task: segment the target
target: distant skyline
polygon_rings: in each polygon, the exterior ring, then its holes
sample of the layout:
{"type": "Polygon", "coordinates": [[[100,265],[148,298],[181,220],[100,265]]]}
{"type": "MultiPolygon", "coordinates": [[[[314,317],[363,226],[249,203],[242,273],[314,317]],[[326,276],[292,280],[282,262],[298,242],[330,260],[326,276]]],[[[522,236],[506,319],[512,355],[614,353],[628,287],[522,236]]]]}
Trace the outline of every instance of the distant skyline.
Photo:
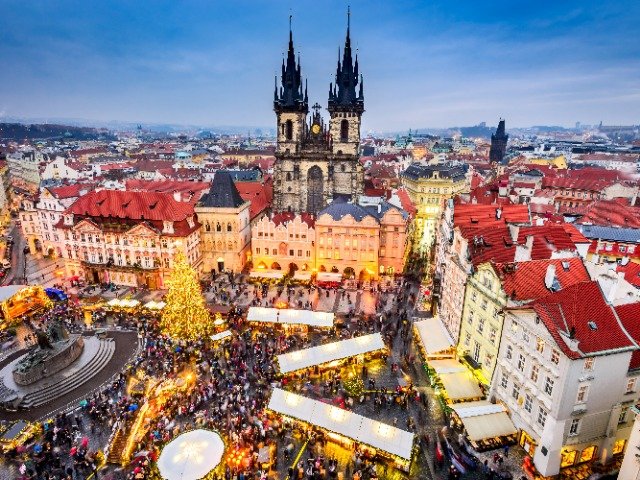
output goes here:
{"type": "Polygon", "coordinates": [[[309,83],[309,101],[326,107],[329,82],[333,80],[339,48],[344,44],[347,4],[351,5],[352,42],[358,51],[365,90],[364,130],[395,131],[417,128],[474,125],[484,121],[491,127],[503,116],[509,128],[535,125],[614,124],[640,124],[640,44],[637,32],[640,2],[551,1],[523,2],[461,0],[453,4],[443,1],[302,1],[289,3],[264,1],[112,1],[106,2],[2,0],[0,56],[5,70],[0,80],[0,121],[8,117],[81,118],[89,120],[202,125],[273,126],[273,82],[287,44],[289,14],[293,15],[294,44],[302,60],[302,73],[309,83]]]}

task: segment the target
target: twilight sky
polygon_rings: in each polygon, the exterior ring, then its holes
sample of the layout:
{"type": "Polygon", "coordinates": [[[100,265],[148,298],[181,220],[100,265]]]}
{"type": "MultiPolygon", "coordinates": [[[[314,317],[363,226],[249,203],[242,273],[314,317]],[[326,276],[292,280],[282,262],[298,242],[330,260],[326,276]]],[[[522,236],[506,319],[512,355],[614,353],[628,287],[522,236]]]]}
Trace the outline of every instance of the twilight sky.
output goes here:
{"type": "Polygon", "coordinates": [[[591,0],[521,0],[338,1],[212,0],[205,1],[145,0],[76,1],[58,0],[0,0],[0,56],[4,70],[0,78],[0,120],[4,117],[56,117],[182,124],[273,126],[272,106],[273,82],[288,40],[288,16],[292,14],[295,47],[302,57],[302,75],[308,78],[310,101],[326,106],[328,85],[335,70],[338,49],[344,42],[347,3],[352,8],[352,40],[359,49],[360,67],[365,77],[365,129],[384,130],[471,125],[484,121],[492,125],[503,115],[509,127],[548,124],[571,126],[576,122],[615,124],[640,123],[640,3],[636,0],[601,1],[591,0]]]}

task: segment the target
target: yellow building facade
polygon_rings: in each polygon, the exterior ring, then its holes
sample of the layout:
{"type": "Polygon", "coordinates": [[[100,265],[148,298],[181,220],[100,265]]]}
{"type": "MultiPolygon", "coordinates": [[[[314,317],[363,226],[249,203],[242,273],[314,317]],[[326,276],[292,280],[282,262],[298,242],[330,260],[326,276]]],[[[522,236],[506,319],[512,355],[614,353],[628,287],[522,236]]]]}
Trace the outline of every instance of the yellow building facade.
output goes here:
{"type": "Polygon", "coordinates": [[[463,313],[458,344],[457,348],[459,356],[466,359],[474,370],[479,381],[489,387],[495,368],[504,321],[503,310],[507,303],[507,297],[502,288],[501,282],[492,265],[487,262],[478,266],[475,272],[469,277],[466,288],[463,309],[463,313]]]}
{"type": "Polygon", "coordinates": [[[416,216],[414,220],[414,247],[424,251],[435,242],[436,230],[446,202],[457,194],[465,191],[469,187],[464,169],[460,166],[446,165],[425,165],[414,163],[407,168],[401,175],[402,182],[417,210],[416,216]]]}
{"type": "Polygon", "coordinates": [[[559,156],[547,158],[532,158],[528,160],[528,163],[538,165],[542,165],[547,166],[558,169],[567,169],[568,165],[566,159],[564,155],[559,155],[559,156]]]}

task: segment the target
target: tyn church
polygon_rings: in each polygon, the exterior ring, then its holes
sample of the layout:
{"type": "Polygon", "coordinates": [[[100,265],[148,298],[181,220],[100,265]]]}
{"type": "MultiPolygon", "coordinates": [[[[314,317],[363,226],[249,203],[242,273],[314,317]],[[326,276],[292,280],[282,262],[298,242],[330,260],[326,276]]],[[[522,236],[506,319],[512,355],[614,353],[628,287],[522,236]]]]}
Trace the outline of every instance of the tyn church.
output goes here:
{"type": "Polygon", "coordinates": [[[316,214],[334,200],[341,199],[356,202],[363,191],[364,173],[359,157],[361,119],[364,108],[363,79],[359,73],[357,55],[353,60],[350,36],[350,25],[348,21],[345,45],[341,60],[339,55],[335,79],[329,86],[328,109],[330,115],[329,126],[325,124],[320,112],[322,108],[318,103],[312,106],[313,113],[308,120],[309,111],[307,87],[302,82],[300,59],[296,60],[291,27],[289,33],[288,54],[282,65],[281,84],[278,88],[277,76],[274,94],[274,108],[277,118],[277,142],[274,178],[274,204],[276,211],[306,212],[316,214]]]}

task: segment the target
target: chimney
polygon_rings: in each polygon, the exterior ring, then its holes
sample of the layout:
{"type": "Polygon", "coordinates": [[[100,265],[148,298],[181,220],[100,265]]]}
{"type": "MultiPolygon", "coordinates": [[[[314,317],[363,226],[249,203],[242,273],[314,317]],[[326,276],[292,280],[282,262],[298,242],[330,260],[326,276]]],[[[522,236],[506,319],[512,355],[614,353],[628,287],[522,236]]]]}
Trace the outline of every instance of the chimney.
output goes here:
{"type": "Polygon", "coordinates": [[[381,203],[378,203],[377,207],[377,211],[380,215],[381,211],[381,203]]]}
{"type": "Polygon", "coordinates": [[[554,281],[556,276],[556,270],[555,265],[551,264],[547,266],[547,270],[545,276],[545,285],[547,289],[551,290],[554,285],[554,281]]]}
{"type": "Polygon", "coordinates": [[[517,243],[519,232],[519,226],[511,224],[508,225],[509,230],[513,243],[517,243]]]}
{"type": "Polygon", "coordinates": [[[178,191],[174,191],[173,193],[173,197],[175,201],[180,202],[182,201],[182,196],[181,192],[178,191]]]}
{"type": "Polygon", "coordinates": [[[497,220],[499,220],[501,219],[502,211],[500,207],[498,207],[495,212],[495,216],[497,220]]]}

